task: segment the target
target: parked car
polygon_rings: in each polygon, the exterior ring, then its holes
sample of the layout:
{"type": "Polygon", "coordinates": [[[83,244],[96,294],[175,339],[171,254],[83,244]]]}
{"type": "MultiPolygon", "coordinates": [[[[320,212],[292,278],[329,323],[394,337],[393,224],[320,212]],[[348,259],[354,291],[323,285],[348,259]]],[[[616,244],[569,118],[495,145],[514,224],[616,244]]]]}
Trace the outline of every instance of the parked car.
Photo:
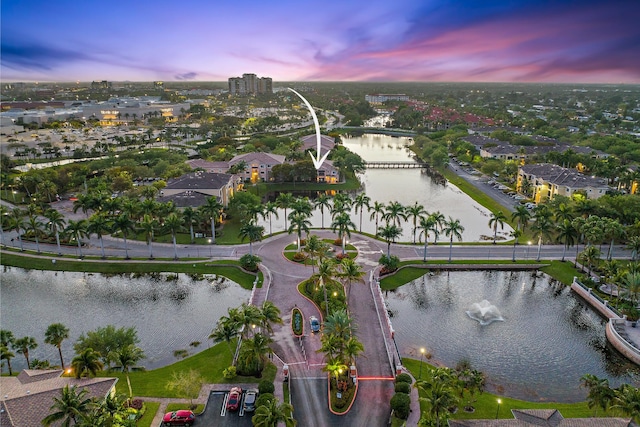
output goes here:
{"type": "Polygon", "coordinates": [[[177,411],[169,412],[164,415],[163,420],[163,426],[190,426],[194,424],[195,416],[193,412],[189,410],[179,410],[177,411]]]}
{"type": "Polygon", "coordinates": [[[239,387],[233,387],[230,391],[226,406],[227,410],[232,411],[237,411],[239,407],[242,394],[242,389],[239,387]]]}
{"type": "Polygon", "coordinates": [[[243,408],[245,412],[251,412],[255,411],[255,407],[256,401],[258,394],[258,390],[254,389],[249,389],[245,394],[243,405],[243,408]]]}
{"type": "Polygon", "coordinates": [[[310,327],[312,332],[315,333],[319,332],[320,330],[320,323],[317,317],[313,316],[311,316],[310,319],[310,327]]]}

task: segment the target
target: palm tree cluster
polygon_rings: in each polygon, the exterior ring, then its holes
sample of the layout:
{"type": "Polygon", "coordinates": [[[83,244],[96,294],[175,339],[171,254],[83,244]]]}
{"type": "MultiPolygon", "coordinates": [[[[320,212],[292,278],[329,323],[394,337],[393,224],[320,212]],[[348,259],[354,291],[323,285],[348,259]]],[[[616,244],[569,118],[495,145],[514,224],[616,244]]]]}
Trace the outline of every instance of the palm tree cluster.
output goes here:
{"type": "Polygon", "coordinates": [[[66,386],[61,390],[60,396],[53,398],[53,404],[50,408],[50,413],[41,422],[43,426],[53,425],[87,427],[106,426],[134,426],[139,412],[132,408],[128,399],[122,396],[109,394],[105,398],[89,397],[87,389],[76,386],[66,386]],[[134,420],[129,418],[134,414],[134,420]]]}
{"type": "Polygon", "coordinates": [[[267,355],[271,353],[269,346],[273,341],[270,336],[273,332],[273,324],[283,324],[280,314],[280,310],[270,301],[265,301],[261,307],[243,303],[239,308],[229,308],[227,316],[221,317],[209,336],[214,342],[226,342],[232,357],[234,357],[234,353],[230,343],[238,337],[243,341],[237,358],[238,371],[249,375],[256,374],[258,377],[266,365],[267,355]]]}
{"type": "Polygon", "coordinates": [[[581,379],[582,386],[588,389],[587,401],[590,408],[602,409],[604,411],[612,410],[622,414],[631,418],[636,422],[640,422],[640,389],[625,383],[616,388],[611,388],[607,379],[603,379],[591,374],[586,374],[581,379]]]}
{"type": "MultiPolygon", "coordinates": [[[[5,361],[6,359],[9,375],[13,375],[11,364],[11,360],[15,355],[12,350],[24,356],[27,364],[28,369],[49,368],[53,366],[46,360],[39,361],[30,359],[30,351],[34,350],[39,346],[35,338],[27,336],[19,338],[15,337],[12,331],[4,329],[0,329],[0,360],[5,361]]],[[[45,332],[45,343],[53,345],[58,349],[60,360],[60,367],[64,370],[65,366],[61,348],[62,342],[69,337],[69,329],[64,325],[60,323],[55,323],[50,325],[45,332]]]]}

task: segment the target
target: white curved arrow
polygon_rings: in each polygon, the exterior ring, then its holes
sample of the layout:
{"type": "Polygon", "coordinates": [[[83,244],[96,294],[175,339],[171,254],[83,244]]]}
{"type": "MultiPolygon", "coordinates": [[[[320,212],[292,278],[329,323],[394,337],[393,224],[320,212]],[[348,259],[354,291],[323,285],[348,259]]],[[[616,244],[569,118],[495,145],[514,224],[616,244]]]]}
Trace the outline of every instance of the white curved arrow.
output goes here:
{"type": "Polygon", "coordinates": [[[313,157],[312,153],[309,153],[313,161],[314,166],[318,171],[322,164],[326,159],[330,151],[329,149],[322,157],[320,157],[321,151],[321,138],[319,122],[316,115],[314,110],[308,101],[299,93],[291,88],[287,88],[301,98],[307,107],[310,111],[314,122],[316,134],[317,146],[317,158],[313,157]]]}

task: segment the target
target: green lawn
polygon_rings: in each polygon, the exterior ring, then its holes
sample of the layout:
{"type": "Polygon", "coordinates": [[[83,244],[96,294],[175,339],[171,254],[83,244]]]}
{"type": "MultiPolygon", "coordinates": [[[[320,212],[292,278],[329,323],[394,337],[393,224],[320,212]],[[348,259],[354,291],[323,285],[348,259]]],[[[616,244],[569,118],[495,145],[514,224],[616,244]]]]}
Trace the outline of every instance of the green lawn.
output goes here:
{"type": "Polygon", "coordinates": [[[139,427],[151,427],[154,418],[160,406],[160,402],[150,401],[145,400],[145,412],[143,416],[137,421],[136,426],[139,427]]]}
{"type": "Polygon", "coordinates": [[[561,262],[563,261],[551,261],[549,266],[541,268],[542,271],[558,280],[567,286],[571,285],[574,276],[581,276],[580,272],[575,268],[573,263],[569,261],[561,262]]]}
{"type": "MultiPolygon", "coordinates": [[[[217,345],[167,366],[152,370],[131,372],[130,377],[133,392],[135,396],[175,398],[179,398],[176,391],[167,389],[166,385],[171,378],[173,372],[187,371],[192,369],[200,373],[206,384],[227,383],[235,383],[258,382],[263,379],[274,381],[276,373],[276,367],[270,363],[265,369],[261,378],[239,376],[232,380],[225,379],[222,371],[231,365],[232,356],[226,343],[219,343],[217,345]]],[[[99,375],[107,377],[118,377],[118,381],[116,387],[117,393],[128,394],[126,376],[121,372],[103,372],[99,375]]],[[[235,340],[231,345],[232,350],[235,350],[235,340]]]]}
{"type": "MultiPolygon", "coordinates": [[[[169,403],[166,408],[166,412],[170,412],[179,410],[184,409],[189,409],[189,404],[187,403],[169,403]]],[[[196,414],[199,414],[203,412],[206,405],[202,404],[197,404],[196,408],[192,411],[196,414]]]]}

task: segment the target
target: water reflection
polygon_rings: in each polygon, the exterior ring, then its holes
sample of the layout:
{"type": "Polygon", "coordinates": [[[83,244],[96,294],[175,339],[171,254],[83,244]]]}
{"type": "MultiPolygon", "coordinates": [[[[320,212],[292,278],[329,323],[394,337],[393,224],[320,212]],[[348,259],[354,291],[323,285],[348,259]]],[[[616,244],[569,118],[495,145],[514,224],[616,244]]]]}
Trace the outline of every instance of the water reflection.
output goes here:
{"type": "MultiPolygon", "coordinates": [[[[250,292],[225,279],[205,280],[183,274],[158,274],[140,277],[130,274],[108,276],[99,274],[21,270],[9,266],[3,272],[0,290],[2,297],[0,303],[2,328],[11,330],[16,337],[31,336],[36,337],[39,347],[30,353],[31,358],[46,359],[55,364],[59,361],[56,348],[44,343],[44,333],[48,325],[58,322],[65,324],[70,330],[70,338],[63,342],[63,355],[67,361],[74,355],[72,345],[81,333],[111,324],[120,327],[133,327],[137,329],[141,347],[148,357],[142,363],[148,368],[158,367],[174,362],[173,351],[181,349],[199,351],[189,346],[191,342],[200,341],[205,348],[211,343],[207,338],[219,318],[227,313],[228,308],[238,306],[249,299],[250,292]]],[[[24,367],[24,358],[18,356],[11,362],[16,370],[24,367]]]]}
{"type": "Polygon", "coordinates": [[[606,341],[603,320],[567,288],[547,276],[526,272],[475,271],[471,272],[444,272],[432,276],[426,275],[388,295],[387,300],[396,334],[396,340],[402,354],[416,354],[416,348],[427,347],[434,360],[453,367],[464,358],[472,362],[472,366],[488,374],[488,382],[493,390],[504,391],[510,396],[532,400],[576,401],[585,399],[586,391],[580,388],[580,377],[587,373],[608,378],[613,386],[625,381],[640,385],[640,369],[619,355],[606,341]],[[466,314],[472,304],[486,299],[497,307],[505,321],[483,326],[466,314]]]}

